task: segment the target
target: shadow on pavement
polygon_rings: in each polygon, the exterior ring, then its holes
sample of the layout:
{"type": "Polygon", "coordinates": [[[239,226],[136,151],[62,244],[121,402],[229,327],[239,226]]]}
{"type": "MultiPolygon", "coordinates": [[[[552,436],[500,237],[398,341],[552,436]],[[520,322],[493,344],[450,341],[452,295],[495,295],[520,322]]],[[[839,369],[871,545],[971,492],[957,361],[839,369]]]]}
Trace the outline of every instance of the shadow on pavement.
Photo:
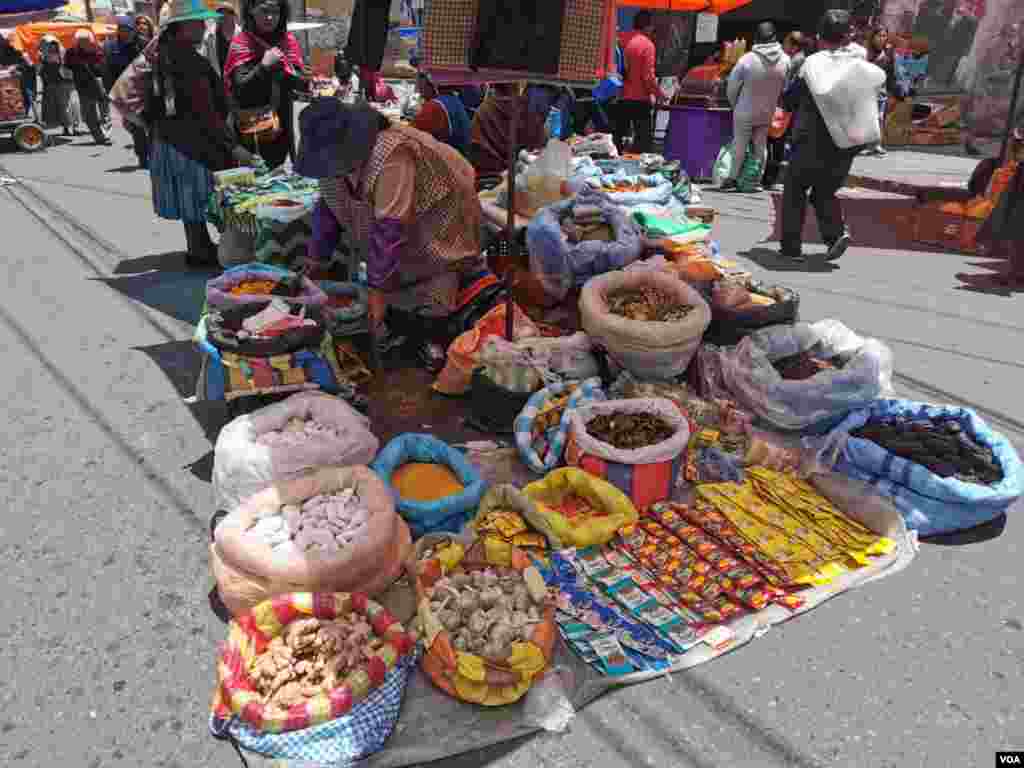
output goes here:
{"type": "Polygon", "coordinates": [[[1007,516],[1005,512],[998,517],[988,522],[963,531],[923,538],[922,543],[941,546],[960,546],[981,543],[995,539],[1002,535],[1007,523],[1007,516]]]}
{"type": "Polygon", "coordinates": [[[143,170],[136,162],[132,164],[124,165],[113,168],[107,169],[105,173],[130,173],[143,170]]]}
{"type": "Polygon", "coordinates": [[[134,348],[134,349],[147,355],[164,373],[183,399],[195,395],[197,381],[201,370],[201,356],[199,351],[191,340],[181,340],[134,348]]]}
{"type": "Polygon", "coordinates": [[[1007,281],[1003,276],[993,273],[957,273],[954,277],[962,283],[956,289],[1008,298],[1012,297],[1014,293],[1024,292],[1024,278],[1011,282],[1007,281]]]}
{"type": "Polygon", "coordinates": [[[205,291],[206,283],[212,273],[193,271],[172,271],[152,270],[147,272],[128,275],[121,277],[103,277],[94,279],[104,283],[130,298],[154,309],[166,315],[194,326],[199,321],[205,300],[205,291]]]}
{"type": "MultiPolygon", "coordinates": [[[[113,271],[115,275],[138,274],[155,270],[181,272],[190,271],[186,265],[184,251],[172,251],[168,252],[121,260],[113,271]]],[[[208,278],[214,273],[196,270],[208,278]]]]}
{"type": "Polygon", "coordinates": [[[816,257],[807,255],[805,262],[796,262],[782,257],[777,250],[763,247],[756,247],[746,251],[737,252],[739,255],[749,259],[765,269],[778,272],[827,273],[839,270],[838,264],[826,261],[820,256],[816,257]]]}

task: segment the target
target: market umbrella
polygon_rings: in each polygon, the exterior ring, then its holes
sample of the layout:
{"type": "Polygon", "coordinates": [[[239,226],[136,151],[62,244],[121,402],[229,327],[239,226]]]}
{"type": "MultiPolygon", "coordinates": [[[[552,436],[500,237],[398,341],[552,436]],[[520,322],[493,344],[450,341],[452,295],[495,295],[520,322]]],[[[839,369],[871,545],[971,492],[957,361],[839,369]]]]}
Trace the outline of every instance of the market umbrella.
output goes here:
{"type": "Polygon", "coordinates": [[[635,7],[653,10],[659,10],[683,12],[705,12],[720,15],[750,4],[753,0],[618,0],[618,6],[635,7]]]}

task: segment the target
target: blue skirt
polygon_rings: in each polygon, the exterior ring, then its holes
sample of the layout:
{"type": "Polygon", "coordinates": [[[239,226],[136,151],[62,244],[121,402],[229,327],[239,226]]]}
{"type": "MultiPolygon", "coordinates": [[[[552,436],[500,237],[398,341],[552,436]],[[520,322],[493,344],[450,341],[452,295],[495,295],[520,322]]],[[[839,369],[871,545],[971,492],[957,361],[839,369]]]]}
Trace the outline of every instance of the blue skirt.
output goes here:
{"type": "Polygon", "coordinates": [[[206,221],[209,202],[214,189],[213,175],[206,167],[181,153],[173,146],[156,139],[152,145],[149,167],[152,185],[152,196],[155,213],[161,218],[199,224],[206,221]]]}

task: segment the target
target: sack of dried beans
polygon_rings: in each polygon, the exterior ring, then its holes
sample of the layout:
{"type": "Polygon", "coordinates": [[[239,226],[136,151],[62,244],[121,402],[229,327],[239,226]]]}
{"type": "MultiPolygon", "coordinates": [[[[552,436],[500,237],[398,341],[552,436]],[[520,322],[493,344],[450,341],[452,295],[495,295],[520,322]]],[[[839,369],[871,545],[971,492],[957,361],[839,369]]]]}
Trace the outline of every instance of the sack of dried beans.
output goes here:
{"type": "Polygon", "coordinates": [[[653,270],[611,272],[591,279],[583,288],[579,302],[579,310],[583,327],[595,344],[605,348],[613,362],[642,378],[671,379],[683,373],[694,356],[711,319],[711,309],[697,291],[673,275],[653,270]]]}
{"type": "Polygon", "coordinates": [[[661,398],[639,398],[627,400],[613,400],[584,406],[573,411],[570,417],[569,441],[566,451],[567,463],[609,482],[628,496],[639,510],[670,497],[686,458],[685,453],[690,434],[687,420],[672,401],[661,398]]]}
{"type": "Polygon", "coordinates": [[[852,413],[822,441],[805,441],[816,450],[820,465],[869,483],[891,499],[902,514],[908,527],[924,537],[976,527],[1003,514],[1024,492],[1024,466],[1010,441],[995,431],[971,409],[891,399],[877,400],[866,408],[852,413]]]}

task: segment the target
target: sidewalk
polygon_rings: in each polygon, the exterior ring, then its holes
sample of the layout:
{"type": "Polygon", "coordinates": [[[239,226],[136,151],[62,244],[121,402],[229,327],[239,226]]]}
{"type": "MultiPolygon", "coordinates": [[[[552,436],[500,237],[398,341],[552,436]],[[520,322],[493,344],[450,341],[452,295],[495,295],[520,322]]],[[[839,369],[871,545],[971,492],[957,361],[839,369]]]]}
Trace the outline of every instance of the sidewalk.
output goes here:
{"type": "Polygon", "coordinates": [[[962,191],[966,195],[966,186],[974,169],[982,158],[971,158],[937,152],[911,151],[904,149],[892,149],[886,157],[858,156],[847,182],[847,187],[860,187],[888,193],[918,197],[921,193],[962,191]]]}

